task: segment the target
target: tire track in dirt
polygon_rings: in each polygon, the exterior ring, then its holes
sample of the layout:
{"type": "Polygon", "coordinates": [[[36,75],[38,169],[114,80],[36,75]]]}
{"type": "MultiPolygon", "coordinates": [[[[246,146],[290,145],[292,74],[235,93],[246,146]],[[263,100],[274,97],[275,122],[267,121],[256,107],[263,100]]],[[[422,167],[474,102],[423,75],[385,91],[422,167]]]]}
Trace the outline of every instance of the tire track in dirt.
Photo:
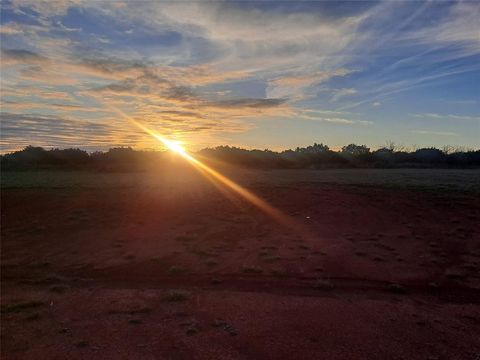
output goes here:
{"type": "Polygon", "coordinates": [[[287,275],[279,276],[252,274],[207,274],[177,275],[157,275],[151,276],[152,272],[123,268],[107,268],[96,270],[84,270],[69,274],[74,280],[68,281],[68,285],[75,287],[88,287],[135,289],[166,289],[179,288],[187,290],[222,291],[262,293],[286,296],[345,297],[386,298],[390,299],[395,298],[426,297],[436,299],[439,303],[474,304],[480,304],[480,288],[472,288],[453,281],[447,281],[439,286],[434,286],[422,279],[405,282],[400,285],[385,281],[350,277],[328,277],[328,283],[322,282],[319,278],[312,276],[287,275]]]}

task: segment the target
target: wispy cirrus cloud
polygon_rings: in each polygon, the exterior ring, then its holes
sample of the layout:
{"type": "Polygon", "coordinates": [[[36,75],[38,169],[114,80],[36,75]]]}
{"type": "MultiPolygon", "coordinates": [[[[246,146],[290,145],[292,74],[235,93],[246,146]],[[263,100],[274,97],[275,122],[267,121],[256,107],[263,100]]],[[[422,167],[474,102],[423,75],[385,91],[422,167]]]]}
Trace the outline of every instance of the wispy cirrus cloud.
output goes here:
{"type": "Polygon", "coordinates": [[[358,119],[356,115],[352,113],[343,111],[339,111],[307,110],[303,110],[305,111],[300,111],[297,115],[299,118],[309,120],[329,123],[343,125],[351,125],[370,126],[374,124],[374,122],[370,120],[366,120],[358,119]]]}
{"type": "Polygon", "coordinates": [[[461,51],[465,55],[480,54],[480,37],[478,20],[480,17],[480,7],[477,2],[456,2],[449,10],[449,15],[443,22],[437,22],[434,26],[426,27],[417,31],[409,33],[409,38],[420,41],[426,44],[436,43],[437,44],[450,44],[455,47],[457,51],[461,51]]]}
{"type": "Polygon", "coordinates": [[[448,114],[428,113],[422,113],[420,114],[411,114],[415,117],[418,118],[439,119],[460,120],[471,120],[480,121],[480,116],[470,116],[462,115],[448,114]]]}
{"type": "Polygon", "coordinates": [[[338,101],[340,99],[346,96],[352,96],[356,94],[357,94],[358,91],[356,89],[352,88],[343,88],[341,89],[337,89],[333,90],[333,95],[330,100],[332,102],[338,101]]]}
{"type": "Polygon", "coordinates": [[[416,134],[425,135],[441,136],[442,137],[447,136],[452,136],[456,137],[460,136],[458,133],[452,132],[439,131],[425,130],[412,130],[412,133],[416,134]]]}

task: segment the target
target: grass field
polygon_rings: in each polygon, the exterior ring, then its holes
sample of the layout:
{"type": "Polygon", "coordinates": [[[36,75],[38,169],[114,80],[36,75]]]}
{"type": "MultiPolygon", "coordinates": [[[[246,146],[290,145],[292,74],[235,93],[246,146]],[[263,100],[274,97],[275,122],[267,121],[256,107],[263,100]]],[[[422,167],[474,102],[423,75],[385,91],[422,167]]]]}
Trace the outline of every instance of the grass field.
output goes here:
{"type": "MultiPolygon", "coordinates": [[[[239,170],[227,172],[233,178],[246,185],[263,183],[281,185],[311,183],[376,186],[392,188],[465,191],[480,193],[480,169],[470,170],[435,169],[340,169],[338,170],[271,170],[267,171],[255,170],[239,170]]],[[[4,172],[1,178],[1,187],[5,189],[22,188],[121,188],[156,188],[166,181],[171,181],[173,176],[176,182],[184,182],[189,180],[182,179],[182,175],[174,176],[178,173],[167,170],[160,170],[156,173],[151,172],[139,173],[112,173],[104,172],[64,171],[4,172]]]]}

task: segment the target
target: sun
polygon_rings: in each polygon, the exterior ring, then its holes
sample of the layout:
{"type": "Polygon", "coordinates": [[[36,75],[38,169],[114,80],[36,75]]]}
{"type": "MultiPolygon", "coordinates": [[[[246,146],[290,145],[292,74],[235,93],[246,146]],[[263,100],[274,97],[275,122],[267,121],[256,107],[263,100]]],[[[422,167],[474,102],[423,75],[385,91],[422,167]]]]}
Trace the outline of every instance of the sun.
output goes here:
{"type": "Polygon", "coordinates": [[[186,151],[180,144],[180,142],[176,141],[169,140],[165,139],[162,139],[163,144],[170,150],[179,154],[183,155],[187,152],[186,151]]]}

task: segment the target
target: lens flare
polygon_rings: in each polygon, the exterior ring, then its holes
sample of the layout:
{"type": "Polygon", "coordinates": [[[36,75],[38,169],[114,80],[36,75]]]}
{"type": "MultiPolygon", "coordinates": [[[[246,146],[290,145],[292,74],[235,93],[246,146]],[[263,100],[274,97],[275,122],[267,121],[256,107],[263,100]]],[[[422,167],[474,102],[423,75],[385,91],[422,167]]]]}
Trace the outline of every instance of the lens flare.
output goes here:
{"type": "Polygon", "coordinates": [[[167,148],[177,153],[187,160],[198,170],[204,175],[208,176],[240,196],[278,222],[290,228],[302,233],[306,234],[306,229],[292,218],[288,216],[262,199],[258,196],[202,162],[198,160],[188,153],[178,142],[167,139],[144,125],[118,109],[105,105],[110,109],[162,143],[167,148]]]}
{"type": "Polygon", "coordinates": [[[186,153],[186,151],[180,144],[180,142],[176,141],[169,140],[165,139],[162,139],[163,144],[170,150],[179,154],[182,155],[186,153]]]}

